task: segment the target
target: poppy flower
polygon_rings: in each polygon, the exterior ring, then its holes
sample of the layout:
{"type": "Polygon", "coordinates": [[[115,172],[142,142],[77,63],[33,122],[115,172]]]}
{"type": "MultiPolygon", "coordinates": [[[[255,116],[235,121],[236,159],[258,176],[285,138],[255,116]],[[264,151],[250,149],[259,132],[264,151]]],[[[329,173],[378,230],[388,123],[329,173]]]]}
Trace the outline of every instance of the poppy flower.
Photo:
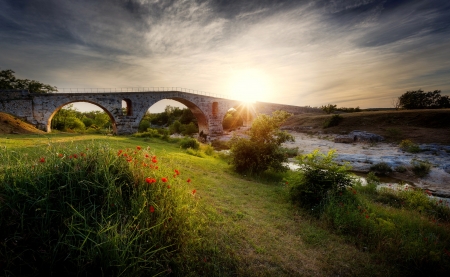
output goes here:
{"type": "Polygon", "coordinates": [[[63,157],[64,156],[61,152],[60,154],[59,152],[58,157],[63,157]]]}
{"type": "Polygon", "coordinates": [[[156,158],[152,158],[152,162],[155,163],[157,163],[157,159],[156,158]]]}
{"type": "Polygon", "coordinates": [[[73,158],[77,159],[78,157],[78,155],[77,154],[73,154],[73,158]]]}
{"type": "Polygon", "coordinates": [[[153,206],[151,205],[149,208],[149,212],[152,213],[154,213],[155,210],[153,206]]]}
{"type": "Polygon", "coordinates": [[[166,187],[169,189],[172,187],[169,185],[166,187]]]}
{"type": "Polygon", "coordinates": [[[192,194],[195,195],[196,191],[196,189],[194,189],[193,191],[192,189],[192,194]]]}
{"type": "Polygon", "coordinates": [[[149,158],[149,155],[147,154],[145,154],[145,158],[149,158]]]}
{"type": "Polygon", "coordinates": [[[136,148],[137,150],[141,150],[141,146],[137,146],[136,148]]]}
{"type": "Polygon", "coordinates": [[[44,163],[45,162],[45,158],[43,157],[42,156],[39,160],[39,162],[44,163]]]}
{"type": "Polygon", "coordinates": [[[191,181],[190,177],[189,179],[188,177],[187,182],[190,183],[191,181]]]}
{"type": "Polygon", "coordinates": [[[173,171],[177,174],[175,175],[180,175],[180,172],[176,169],[173,171]]]}
{"type": "Polygon", "coordinates": [[[119,150],[117,154],[119,157],[123,151],[124,150],[119,150]]]}
{"type": "Polygon", "coordinates": [[[152,182],[152,179],[148,177],[146,179],[145,177],[145,182],[149,184],[153,183],[152,182]]]}
{"type": "Polygon", "coordinates": [[[165,177],[163,177],[162,176],[161,181],[165,183],[166,182],[169,180],[165,177]]]}
{"type": "Polygon", "coordinates": [[[158,166],[155,166],[154,169],[158,169],[158,166]]]}

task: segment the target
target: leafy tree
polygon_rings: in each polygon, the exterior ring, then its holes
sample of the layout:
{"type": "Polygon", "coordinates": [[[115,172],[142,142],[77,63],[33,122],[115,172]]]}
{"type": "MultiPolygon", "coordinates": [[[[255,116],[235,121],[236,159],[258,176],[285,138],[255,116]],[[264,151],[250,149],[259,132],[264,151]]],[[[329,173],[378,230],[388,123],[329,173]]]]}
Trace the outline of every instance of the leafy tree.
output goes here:
{"type": "Polygon", "coordinates": [[[234,129],[243,125],[243,122],[242,118],[237,110],[233,109],[230,109],[226,114],[223,120],[223,128],[227,130],[234,129]]]}
{"type": "Polygon", "coordinates": [[[329,104],[325,106],[321,106],[321,109],[328,114],[333,113],[336,109],[337,105],[335,105],[329,104]]]}
{"type": "Polygon", "coordinates": [[[57,88],[34,80],[24,79],[17,79],[14,75],[15,71],[8,69],[10,70],[0,70],[0,90],[27,90],[34,93],[47,93],[57,91],[57,88]]]}
{"type": "Polygon", "coordinates": [[[287,157],[281,147],[281,144],[287,141],[293,141],[293,137],[286,132],[279,129],[281,125],[292,114],[282,111],[275,111],[272,116],[264,115],[259,115],[253,123],[251,128],[248,132],[249,138],[246,138],[234,136],[230,141],[231,147],[231,162],[235,170],[240,173],[248,172],[258,174],[270,168],[276,171],[284,171],[288,168],[282,164],[287,161],[287,157]]]}
{"type": "Polygon", "coordinates": [[[399,106],[405,109],[427,109],[446,108],[450,108],[450,100],[449,96],[441,96],[441,91],[439,90],[432,91],[426,93],[421,89],[415,91],[408,91],[400,96],[398,100],[399,106]]]}

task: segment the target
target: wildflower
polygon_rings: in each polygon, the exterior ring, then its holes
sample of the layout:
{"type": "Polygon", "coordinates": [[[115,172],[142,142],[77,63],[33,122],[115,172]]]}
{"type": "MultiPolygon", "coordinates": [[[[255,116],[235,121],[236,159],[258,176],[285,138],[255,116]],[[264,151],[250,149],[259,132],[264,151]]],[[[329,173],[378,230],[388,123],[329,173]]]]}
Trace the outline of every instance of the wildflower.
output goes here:
{"type": "Polygon", "coordinates": [[[162,177],[161,180],[162,182],[166,183],[168,180],[168,178],[166,177],[162,177]]]}
{"type": "Polygon", "coordinates": [[[177,175],[175,174],[173,176],[175,179],[177,175]]]}
{"type": "Polygon", "coordinates": [[[158,168],[158,166],[156,166],[153,168],[157,170],[158,168]]]}
{"type": "Polygon", "coordinates": [[[188,177],[187,182],[190,183],[191,181],[190,177],[189,179],[188,177]]]}
{"type": "Polygon", "coordinates": [[[192,194],[195,195],[196,191],[196,189],[194,189],[193,191],[192,189],[192,194]]]}
{"type": "Polygon", "coordinates": [[[153,206],[151,205],[149,208],[149,212],[152,213],[154,213],[155,210],[153,206]]]}
{"type": "Polygon", "coordinates": [[[141,146],[137,146],[136,148],[137,150],[141,150],[141,146]]]}
{"type": "Polygon", "coordinates": [[[157,163],[157,159],[156,158],[152,158],[152,162],[155,163],[157,163]]]}
{"type": "Polygon", "coordinates": [[[145,180],[145,182],[149,184],[153,183],[153,179],[149,177],[148,176],[145,180]]]}
{"type": "Polygon", "coordinates": [[[78,155],[77,154],[73,154],[73,158],[77,159],[78,157],[78,155]]]}
{"type": "Polygon", "coordinates": [[[41,157],[39,161],[39,162],[44,163],[45,162],[45,158],[43,157],[41,157]]]}
{"type": "Polygon", "coordinates": [[[123,151],[124,150],[119,150],[117,155],[120,156],[123,151]]]}
{"type": "Polygon", "coordinates": [[[171,188],[169,184],[167,187],[169,190],[171,188]]]}
{"type": "Polygon", "coordinates": [[[149,158],[149,155],[147,154],[145,154],[145,158],[149,158]]]}
{"type": "Polygon", "coordinates": [[[59,152],[58,157],[60,157],[60,158],[64,156],[61,152],[60,154],[59,152]]]}
{"type": "Polygon", "coordinates": [[[370,217],[367,213],[365,216],[366,219],[370,218],[370,217]]]}
{"type": "Polygon", "coordinates": [[[175,175],[180,175],[180,172],[176,169],[173,171],[177,174],[175,175]]]}

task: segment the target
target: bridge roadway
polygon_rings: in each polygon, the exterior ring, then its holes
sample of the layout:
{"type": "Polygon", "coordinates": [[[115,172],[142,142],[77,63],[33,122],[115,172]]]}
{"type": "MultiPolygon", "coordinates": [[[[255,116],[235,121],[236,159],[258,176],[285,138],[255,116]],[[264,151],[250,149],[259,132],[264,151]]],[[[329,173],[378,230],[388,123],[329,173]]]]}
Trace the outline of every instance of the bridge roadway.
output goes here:
{"type": "Polygon", "coordinates": [[[227,99],[220,97],[177,90],[121,92],[113,92],[105,91],[101,92],[65,93],[46,93],[38,94],[25,91],[4,91],[0,93],[0,112],[5,112],[23,119],[40,129],[49,132],[51,131],[51,122],[54,115],[65,105],[76,102],[85,102],[93,104],[104,110],[111,119],[115,135],[137,133],[139,124],[149,108],[158,101],[165,99],[170,99],[180,102],[190,109],[198,121],[199,131],[211,137],[223,134],[222,122],[225,115],[230,108],[240,109],[245,107],[244,125],[250,125],[255,116],[260,113],[270,114],[272,111],[282,109],[294,113],[300,113],[312,108],[259,102],[247,106],[240,101],[227,99]],[[126,102],[126,113],[122,108],[122,101],[126,102]]]}

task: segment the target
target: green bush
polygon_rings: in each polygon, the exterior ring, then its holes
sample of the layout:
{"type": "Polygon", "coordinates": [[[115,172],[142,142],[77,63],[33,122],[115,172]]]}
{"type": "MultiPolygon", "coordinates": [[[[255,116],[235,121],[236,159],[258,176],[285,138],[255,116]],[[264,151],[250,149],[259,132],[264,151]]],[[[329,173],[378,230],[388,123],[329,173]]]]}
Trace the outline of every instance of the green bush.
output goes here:
{"type": "Polygon", "coordinates": [[[395,171],[400,172],[398,173],[403,173],[407,171],[407,168],[403,166],[400,165],[400,166],[395,167],[395,171]]]}
{"type": "Polygon", "coordinates": [[[276,111],[271,116],[265,115],[259,115],[254,121],[251,128],[248,132],[250,138],[245,138],[234,136],[230,142],[231,147],[230,151],[231,163],[236,171],[240,173],[258,174],[269,169],[276,171],[286,171],[287,167],[282,163],[287,162],[287,158],[280,147],[283,142],[294,140],[292,136],[286,132],[279,129],[281,125],[291,114],[281,111],[276,111]]]}
{"type": "Polygon", "coordinates": [[[411,153],[417,153],[421,151],[420,147],[416,144],[409,140],[402,140],[399,146],[401,150],[411,153]]]}
{"type": "Polygon", "coordinates": [[[200,144],[196,139],[190,138],[183,138],[180,142],[180,144],[181,148],[186,149],[190,148],[196,150],[198,150],[200,148],[200,144]]]}
{"type": "Polygon", "coordinates": [[[328,128],[339,125],[339,124],[343,119],[343,117],[338,114],[336,114],[332,116],[325,120],[323,124],[323,128],[328,128]]]}
{"type": "Polygon", "coordinates": [[[338,193],[342,193],[348,188],[352,186],[353,179],[348,172],[348,167],[339,165],[332,160],[335,158],[335,151],[329,151],[327,155],[321,153],[317,150],[309,154],[300,156],[299,155],[298,161],[301,166],[293,176],[289,178],[290,194],[292,200],[301,206],[307,208],[314,208],[323,202],[329,195],[333,195],[338,193]]]}
{"type": "Polygon", "coordinates": [[[382,162],[375,164],[370,167],[370,171],[372,171],[376,173],[377,174],[384,176],[389,174],[392,173],[392,168],[385,162],[382,162]]]}
{"type": "Polygon", "coordinates": [[[137,133],[133,134],[134,137],[147,138],[160,138],[162,137],[158,131],[157,129],[148,128],[147,131],[139,133],[137,133]]]}
{"type": "Polygon", "coordinates": [[[416,160],[411,160],[411,164],[412,168],[411,169],[415,175],[421,178],[422,178],[429,174],[429,173],[431,169],[431,165],[427,162],[420,161],[416,160]]]}

